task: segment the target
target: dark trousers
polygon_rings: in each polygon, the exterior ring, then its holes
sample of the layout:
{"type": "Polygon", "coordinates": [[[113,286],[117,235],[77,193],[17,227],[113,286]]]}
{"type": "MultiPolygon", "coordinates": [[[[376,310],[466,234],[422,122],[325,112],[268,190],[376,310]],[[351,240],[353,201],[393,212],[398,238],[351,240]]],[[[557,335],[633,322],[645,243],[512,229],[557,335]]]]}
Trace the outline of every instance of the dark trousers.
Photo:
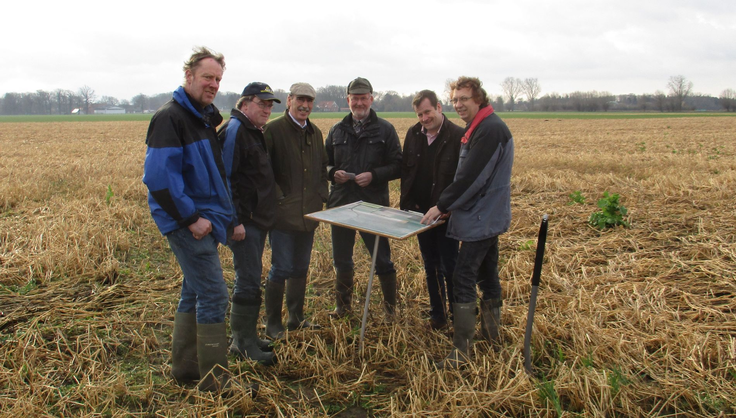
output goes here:
{"type": "Polygon", "coordinates": [[[417,237],[424,265],[428,292],[431,307],[430,316],[436,320],[447,320],[447,294],[450,298],[450,311],[452,302],[453,288],[453,276],[458,256],[459,241],[446,236],[447,222],[439,226],[421,233],[417,237]]]}
{"type": "MultiPolygon", "coordinates": [[[[332,233],[333,263],[337,272],[352,272],[354,268],[353,253],[356,230],[341,227],[333,225],[331,229],[332,233]]],[[[387,238],[380,237],[376,261],[375,273],[379,275],[394,273],[395,269],[391,257],[389,242],[387,238]]],[[[361,231],[360,234],[369,253],[372,257],[376,235],[366,233],[361,231]]]]}
{"type": "Polygon", "coordinates": [[[484,240],[472,242],[462,242],[453,278],[453,291],[455,303],[468,303],[477,301],[476,285],[483,293],[484,300],[501,298],[501,287],[498,272],[498,260],[499,256],[498,243],[498,236],[484,240]]]}

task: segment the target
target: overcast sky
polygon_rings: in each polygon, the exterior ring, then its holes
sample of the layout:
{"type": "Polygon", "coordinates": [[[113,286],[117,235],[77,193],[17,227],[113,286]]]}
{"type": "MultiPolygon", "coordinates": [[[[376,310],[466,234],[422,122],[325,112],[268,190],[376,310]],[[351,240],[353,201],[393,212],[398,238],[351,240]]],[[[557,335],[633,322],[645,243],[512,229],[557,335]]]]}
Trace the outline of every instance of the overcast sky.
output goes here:
{"type": "Polygon", "coordinates": [[[517,1],[301,1],[284,0],[227,2],[157,1],[51,1],[44,0],[27,3],[15,1],[2,4],[0,93],[63,89],[76,91],[85,84],[94,89],[97,97],[108,96],[129,100],[138,93],[152,95],[173,90],[183,81],[182,64],[196,44],[224,53],[227,65],[220,91],[240,92],[249,81],[264,81],[273,88],[287,90],[293,82],[306,81],[315,86],[344,85],[357,76],[369,78],[376,90],[410,94],[427,87],[442,93],[446,79],[466,75],[479,77],[490,94],[501,94],[500,84],[505,77],[538,78],[543,94],[598,90],[615,94],[666,91],[669,77],[681,74],[694,83],[694,92],[718,96],[725,88],[736,88],[736,2],[731,0],[517,1]]]}

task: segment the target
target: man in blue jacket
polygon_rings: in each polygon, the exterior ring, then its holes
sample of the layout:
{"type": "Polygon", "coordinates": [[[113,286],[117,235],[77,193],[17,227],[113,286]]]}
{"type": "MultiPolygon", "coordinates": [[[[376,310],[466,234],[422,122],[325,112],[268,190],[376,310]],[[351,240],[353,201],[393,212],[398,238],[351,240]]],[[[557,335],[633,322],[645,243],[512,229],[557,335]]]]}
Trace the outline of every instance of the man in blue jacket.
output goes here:
{"type": "Polygon", "coordinates": [[[442,368],[456,368],[468,362],[470,350],[475,333],[477,286],[482,290],[481,309],[481,336],[491,343],[497,342],[501,302],[501,287],[498,272],[498,236],[508,230],[511,221],[510,184],[514,153],[514,142],[508,127],[494,112],[487,94],[478,78],[462,77],[451,84],[451,101],[460,118],[468,125],[462,139],[458,165],[454,180],[440,195],[437,205],[428,210],[421,223],[427,223],[451,213],[446,235],[462,242],[453,278],[454,318],[453,350],[438,366],[442,368]]]}
{"type": "Polygon", "coordinates": [[[218,109],[212,104],[218,91],[225,67],[224,57],[200,46],[184,64],[185,82],[173,94],[173,98],[156,112],[150,123],[146,140],[147,145],[143,181],[149,189],[148,200],[152,216],[161,233],[166,237],[183,273],[182,287],[174,324],[172,343],[172,375],[179,383],[200,380],[199,388],[203,390],[217,390],[228,381],[225,318],[228,301],[228,290],[224,280],[217,248],[220,243],[224,244],[232,228],[234,213],[216,128],[223,121],[218,109]]]}

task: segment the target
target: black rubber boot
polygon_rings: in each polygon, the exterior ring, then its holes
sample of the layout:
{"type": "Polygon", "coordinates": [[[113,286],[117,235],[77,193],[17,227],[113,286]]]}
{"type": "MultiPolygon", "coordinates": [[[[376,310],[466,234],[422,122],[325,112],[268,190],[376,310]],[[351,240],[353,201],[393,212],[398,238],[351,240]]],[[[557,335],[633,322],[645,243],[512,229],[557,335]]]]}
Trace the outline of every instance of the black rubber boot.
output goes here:
{"type": "Polygon", "coordinates": [[[336,318],[341,318],[350,315],[352,311],[352,299],[354,276],[354,271],[344,272],[337,271],[336,276],[335,288],[336,294],[336,310],[330,314],[331,317],[336,318]]]}
{"type": "Polygon", "coordinates": [[[475,333],[476,315],[475,309],[476,303],[473,302],[469,303],[455,303],[453,308],[454,312],[454,320],[453,349],[443,361],[437,363],[437,367],[441,369],[457,369],[467,364],[470,360],[470,354],[475,333]]]}
{"type": "Polygon", "coordinates": [[[308,329],[316,330],[322,327],[309,321],[304,318],[304,308],[307,277],[296,278],[292,277],[286,281],[286,304],[289,315],[287,322],[287,330],[308,329]]]}
{"type": "Polygon", "coordinates": [[[397,298],[397,284],[396,273],[388,273],[390,274],[379,275],[379,279],[384,299],[383,304],[383,308],[385,315],[387,321],[391,323],[395,321],[396,316],[397,298]]]}
{"type": "Polygon", "coordinates": [[[494,345],[499,342],[499,333],[502,298],[485,300],[481,299],[480,303],[481,329],[481,335],[483,339],[494,345]]]}
{"type": "Polygon", "coordinates": [[[250,359],[258,362],[266,366],[274,364],[275,358],[273,352],[266,352],[262,351],[259,345],[259,340],[256,327],[259,315],[261,300],[260,295],[250,300],[243,300],[244,304],[233,302],[231,308],[230,323],[232,334],[232,343],[230,347],[230,352],[235,354],[242,358],[250,359]]]}
{"type": "Polygon", "coordinates": [[[228,370],[227,353],[228,352],[225,322],[214,324],[197,324],[197,352],[199,363],[199,369],[200,381],[198,385],[199,390],[212,392],[218,392],[229,387],[230,374],[228,370]]]}
{"type": "Polygon", "coordinates": [[[282,322],[282,310],[285,286],[284,285],[267,280],[266,282],[265,301],[265,307],[267,323],[266,326],[266,336],[274,340],[283,339],[284,337],[285,329],[282,322]]]}
{"type": "Polygon", "coordinates": [[[195,313],[188,313],[176,312],[174,322],[174,328],[172,338],[172,365],[171,372],[174,379],[179,383],[186,383],[198,380],[200,376],[198,365],[197,348],[197,326],[195,313]]]}

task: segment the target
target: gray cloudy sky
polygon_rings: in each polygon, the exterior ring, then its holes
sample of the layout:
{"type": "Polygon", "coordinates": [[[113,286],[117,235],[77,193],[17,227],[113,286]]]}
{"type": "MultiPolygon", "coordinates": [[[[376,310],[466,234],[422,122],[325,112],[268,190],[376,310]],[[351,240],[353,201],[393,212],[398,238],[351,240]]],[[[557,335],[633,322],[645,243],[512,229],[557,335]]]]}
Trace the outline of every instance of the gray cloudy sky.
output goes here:
{"type": "Polygon", "coordinates": [[[275,89],[288,89],[292,82],[305,81],[315,86],[344,85],[359,75],[368,78],[376,90],[393,90],[405,95],[428,87],[442,93],[446,79],[462,75],[479,76],[490,94],[501,94],[500,84],[505,77],[538,78],[543,93],[598,90],[616,94],[665,92],[669,76],[682,74],[694,83],[694,91],[717,96],[726,88],[736,88],[736,3],[730,0],[546,1],[434,1],[296,1],[288,0],[221,2],[185,1],[39,1],[29,3],[16,1],[3,5],[0,81],[0,93],[63,89],[76,91],[85,84],[94,89],[97,95],[129,100],[138,93],[150,95],[173,90],[182,81],[182,64],[195,45],[205,45],[225,55],[227,67],[220,91],[240,91],[250,81],[265,81],[275,89]]]}

